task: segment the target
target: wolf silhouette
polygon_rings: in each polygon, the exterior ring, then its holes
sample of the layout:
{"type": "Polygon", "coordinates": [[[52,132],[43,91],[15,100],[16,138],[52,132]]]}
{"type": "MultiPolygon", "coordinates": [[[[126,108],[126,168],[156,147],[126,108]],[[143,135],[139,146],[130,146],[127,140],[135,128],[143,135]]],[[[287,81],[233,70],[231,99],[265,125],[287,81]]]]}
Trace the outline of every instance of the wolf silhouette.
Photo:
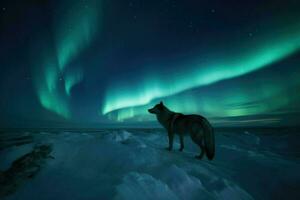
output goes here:
{"type": "Polygon", "coordinates": [[[181,113],[177,113],[170,110],[164,105],[162,101],[156,105],[152,108],[148,109],[148,112],[156,115],[157,119],[162,126],[167,130],[169,142],[168,150],[171,151],[173,148],[173,143],[174,135],[178,133],[180,140],[180,151],[183,151],[184,147],[184,134],[188,133],[193,141],[200,147],[201,151],[200,155],[196,156],[196,158],[201,159],[205,153],[209,160],[213,160],[215,153],[215,143],[214,132],[213,128],[209,122],[206,118],[200,115],[185,115],[181,113]]]}

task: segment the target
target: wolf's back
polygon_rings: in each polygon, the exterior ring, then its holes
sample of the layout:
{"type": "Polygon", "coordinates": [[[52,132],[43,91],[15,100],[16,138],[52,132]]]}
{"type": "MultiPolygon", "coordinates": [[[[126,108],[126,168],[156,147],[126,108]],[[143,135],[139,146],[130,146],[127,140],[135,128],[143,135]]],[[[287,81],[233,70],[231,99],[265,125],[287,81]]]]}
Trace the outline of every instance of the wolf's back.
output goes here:
{"type": "Polygon", "coordinates": [[[208,121],[204,118],[202,121],[202,126],[204,130],[204,141],[206,154],[208,159],[211,160],[214,158],[215,152],[215,143],[214,132],[213,128],[208,121]]]}

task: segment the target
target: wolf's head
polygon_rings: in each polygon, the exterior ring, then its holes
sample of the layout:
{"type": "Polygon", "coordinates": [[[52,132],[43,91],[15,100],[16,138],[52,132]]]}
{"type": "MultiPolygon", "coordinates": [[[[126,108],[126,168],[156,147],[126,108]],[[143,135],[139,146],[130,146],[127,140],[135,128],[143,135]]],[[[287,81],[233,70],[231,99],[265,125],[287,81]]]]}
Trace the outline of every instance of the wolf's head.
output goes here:
{"type": "Polygon", "coordinates": [[[149,113],[158,115],[162,113],[166,108],[163,103],[162,101],[158,104],[157,104],[152,108],[148,109],[148,111],[149,113]]]}

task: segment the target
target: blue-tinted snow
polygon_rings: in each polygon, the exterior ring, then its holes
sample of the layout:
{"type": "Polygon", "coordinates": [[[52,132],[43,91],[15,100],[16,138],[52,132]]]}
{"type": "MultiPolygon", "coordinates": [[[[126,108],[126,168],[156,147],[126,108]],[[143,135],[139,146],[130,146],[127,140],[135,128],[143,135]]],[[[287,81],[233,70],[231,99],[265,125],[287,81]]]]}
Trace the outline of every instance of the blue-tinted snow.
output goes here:
{"type": "MultiPolygon", "coordinates": [[[[19,133],[18,138],[28,139],[29,135],[32,141],[16,146],[12,144],[16,141],[10,138],[17,138],[15,134],[3,133],[1,136],[6,145],[0,152],[0,170],[6,170],[13,161],[31,150],[35,144],[52,144],[54,150],[51,154],[56,159],[50,159],[37,175],[20,186],[15,193],[6,197],[5,199],[20,199],[24,200],[40,199],[98,199],[173,199],[228,199],[232,200],[239,199],[300,199],[300,161],[296,147],[290,148],[289,136],[284,135],[251,133],[251,131],[245,131],[240,133],[216,131],[216,155],[215,160],[209,162],[206,158],[197,161],[193,156],[199,153],[198,147],[192,143],[189,138],[185,138],[186,147],[183,153],[178,151],[179,146],[177,137],[173,152],[169,152],[163,149],[167,146],[167,139],[165,131],[160,129],[134,130],[128,130],[104,130],[97,132],[69,132],[53,133],[49,132],[37,133],[19,133]]],[[[293,135],[293,140],[300,138],[293,135]]]]}

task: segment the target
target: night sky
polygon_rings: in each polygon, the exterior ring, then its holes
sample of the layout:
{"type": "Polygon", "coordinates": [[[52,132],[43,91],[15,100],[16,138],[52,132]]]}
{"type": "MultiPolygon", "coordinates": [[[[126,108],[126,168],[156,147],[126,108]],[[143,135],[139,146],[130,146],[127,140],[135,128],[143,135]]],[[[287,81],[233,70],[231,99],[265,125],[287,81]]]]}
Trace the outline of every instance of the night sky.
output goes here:
{"type": "Polygon", "coordinates": [[[207,117],[216,126],[294,126],[300,119],[300,0],[245,0],[241,1],[225,0],[101,0],[74,0],[60,1],[34,0],[18,1],[10,0],[0,2],[0,95],[1,127],[46,127],[67,126],[90,127],[110,124],[119,125],[158,125],[154,116],[147,113],[147,109],[162,100],[172,110],[184,113],[197,113],[207,117]]]}

